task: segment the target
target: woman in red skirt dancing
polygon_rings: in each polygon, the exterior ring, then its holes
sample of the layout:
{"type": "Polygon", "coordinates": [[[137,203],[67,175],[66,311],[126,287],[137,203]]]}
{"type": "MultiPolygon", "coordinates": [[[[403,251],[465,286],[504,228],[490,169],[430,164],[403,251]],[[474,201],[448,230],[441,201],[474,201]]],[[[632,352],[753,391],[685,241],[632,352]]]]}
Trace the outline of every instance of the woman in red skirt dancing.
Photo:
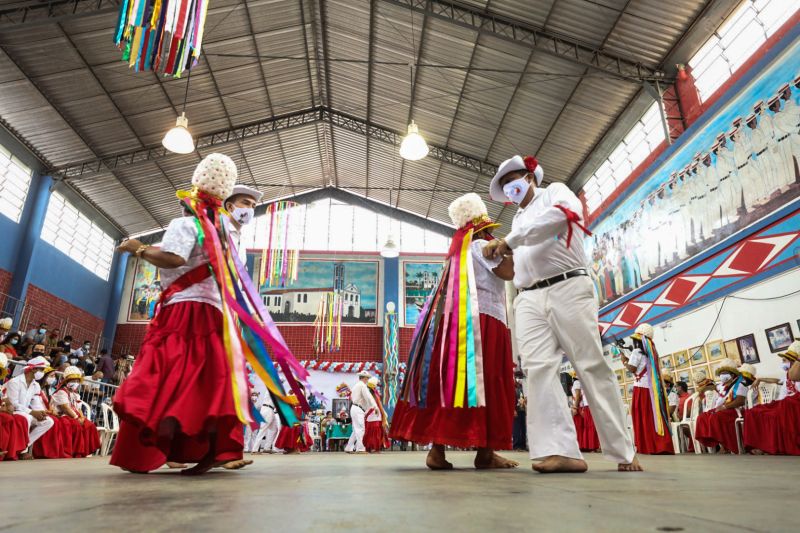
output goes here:
{"type": "Polygon", "coordinates": [[[365,448],[368,453],[379,453],[384,449],[389,448],[391,444],[388,438],[388,421],[386,412],[384,410],[381,397],[378,391],[379,379],[373,376],[368,380],[367,385],[375,401],[376,408],[371,409],[365,416],[365,431],[363,439],[363,443],[365,448]]]}
{"type": "Polygon", "coordinates": [[[259,300],[234,248],[222,200],[231,196],[237,176],[236,166],[230,158],[221,154],[210,154],[200,162],[192,177],[193,191],[179,193],[186,216],[170,221],[160,248],[148,246],[134,239],[124,241],[118,250],[131,253],[159,268],[163,291],[156,314],[149,327],[132,371],[115,395],[114,408],[122,421],[110,463],[128,471],[144,473],[168,463],[198,463],[182,473],[199,474],[218,466],[236,470],[252,462],[243,460],[243,423],[253,424],[257,421],[250,404],[245,359],[252,364],[273,395],[281,417],[294,421],[276,369],[268,357],[274,357],[293,389],[297,385],[290,368],[305,377],[259,300]]]}
{"type": "Polygon", "coordinates": [[[485,205],[478,195],[471,193],[454,200],[449,209],[451,219],[457,227],[439,284],[430,297],[417,323],[401,397],[394,409],[390,433],[392,439],[434,444],[425,463],[433,470],[453,469],[445,457],[445,445],[478,449],[474,464],[476,468],[513,468],[519,464],[495,454],[495,450],[511,449],[515,398],[510,332],[506,324],[505,281],[513,278],[512,258],[488,259],[483,257],[482,248],[493,238],[488,231],[498,226],[489,219],[485,205]]]}

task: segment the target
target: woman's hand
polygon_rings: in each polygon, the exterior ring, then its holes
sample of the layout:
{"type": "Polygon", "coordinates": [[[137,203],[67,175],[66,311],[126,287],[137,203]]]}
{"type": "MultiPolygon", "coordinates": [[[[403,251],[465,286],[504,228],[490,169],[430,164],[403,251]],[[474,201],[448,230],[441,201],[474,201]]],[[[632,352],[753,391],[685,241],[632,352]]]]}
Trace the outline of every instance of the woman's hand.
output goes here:
{"type": "Polygon", "coordinates": [[[117,247],[117,251],[122,252],[126,252],[130,253],[135,254],[138,250],[143,244],[142,242],[137,239],[126,239],[117,247]]]}

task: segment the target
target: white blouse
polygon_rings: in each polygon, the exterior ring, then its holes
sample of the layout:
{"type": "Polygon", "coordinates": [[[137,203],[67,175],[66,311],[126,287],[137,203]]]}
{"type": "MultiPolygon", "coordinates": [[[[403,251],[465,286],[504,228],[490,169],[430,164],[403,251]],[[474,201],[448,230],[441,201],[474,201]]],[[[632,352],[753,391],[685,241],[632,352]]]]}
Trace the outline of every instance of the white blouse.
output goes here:
{"type": "MultiPolygon", "coordinates": [[[[173,219],[170,223],[164,235],[160,250],[180,256],[186,261],[186,265],[172,269],[160,269],[162,290],[166,290],[174,282],[184,274],[194,269],[200,265],[208,262],[208,258],[197,240],[198,234],[194,217],[189,216],[173,219]]],[[[210,304],[221,310],[221,300],[216,281],[211,275],[201,281],[173,295],[164,305],[170,305],[180,302],[192,301],[210,304]]]]}
{"type": "Polygon", "coordinates": [[[502,263],[502,258],[485,258],[482,251],[489,241],[479,239],[471,242],[471,252],[474,260],[473,262],[478,299],[479,312],[490,316],[506,324],[506,306],[504,281],[494,274],[492,270],[502,263]]]}
{"type": "Polygon", "coordinates": [[[577,390],[582,392],[581,397],[580,407],[584,407],[588,406],[588,402],[586,401],[586,397],[582,390],[581,382],[577,379],[573,381],[572,389],[573,400],[576,395],[577,390]]]}
{"type": "Polygon", "coordinates": [[[635,375],[637,376],[634,386],[637,387],[650,389],[650,372],[651,374],[649,359],[641,349],[637,348],[632,351],[629,360],[629,365],[636,367],[635,375]]]}

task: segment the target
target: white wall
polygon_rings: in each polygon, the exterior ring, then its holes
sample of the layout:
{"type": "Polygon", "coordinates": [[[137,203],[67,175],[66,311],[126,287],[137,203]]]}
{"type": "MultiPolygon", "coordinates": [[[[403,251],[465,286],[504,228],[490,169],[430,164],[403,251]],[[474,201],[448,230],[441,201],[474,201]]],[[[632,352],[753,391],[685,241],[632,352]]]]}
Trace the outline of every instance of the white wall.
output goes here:
{"type": "Polygon", "coordinates": [[[728,340],[754,333],[761,362],[756,366],[758,374],[763,377],[783,377],[780,358],[770,351],[765,333],[765,329],[789,322],[795,337],[800,337],[797,321],[800,317],[800,293],[774,300],[762,300],[800,290],[800,269],[795,269],[730,295],[725,299],[719,319],[712,329],[712,325],[723,303],[723,299],[655,326],[655,343],[660,355],[668,354],[700,345],[705,341],[728,340]],[[762,301],[747,301],[732,297],[757,298],[762,301]]]}
{"type": "Polygon", "coordinates": [[[314,389],[324,395],[325,399],[323,402],[327,411],[331,408],[331,400],[338,397],[338,393],[336,391],[336,387],[342,383],[345,383],[352,389],[359,379],[356,373],[351,373],[331,372],[315,370],[309,370],[309,382],[314,389]]]}

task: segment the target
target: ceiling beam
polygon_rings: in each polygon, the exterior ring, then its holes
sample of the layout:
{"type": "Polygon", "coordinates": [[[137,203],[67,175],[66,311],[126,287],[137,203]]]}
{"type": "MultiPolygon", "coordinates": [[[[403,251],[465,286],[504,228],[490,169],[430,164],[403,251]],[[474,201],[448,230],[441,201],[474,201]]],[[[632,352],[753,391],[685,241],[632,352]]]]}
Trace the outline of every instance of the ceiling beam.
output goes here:
{"type": "Polygon", "coordinates": [[[10,7],[0,8],[0,30],[9,29],[25,28],[72,19],[117,12],[122,0],[50,0],[46,2],[38,2],[18,3],[10,7]]]}
{"type": "Polygon", "coordinates": [[[615,55],[590,46],[584,43],[531,26],[523,22],[487,13],[446,0],[382,0],[382,1],[419,12],[457,25],[491,35],[510,42],[534,48],[548,54],[624,80],[639,83],[643,80],[664,80],[663,72],[630,59],[615,55]]]}

